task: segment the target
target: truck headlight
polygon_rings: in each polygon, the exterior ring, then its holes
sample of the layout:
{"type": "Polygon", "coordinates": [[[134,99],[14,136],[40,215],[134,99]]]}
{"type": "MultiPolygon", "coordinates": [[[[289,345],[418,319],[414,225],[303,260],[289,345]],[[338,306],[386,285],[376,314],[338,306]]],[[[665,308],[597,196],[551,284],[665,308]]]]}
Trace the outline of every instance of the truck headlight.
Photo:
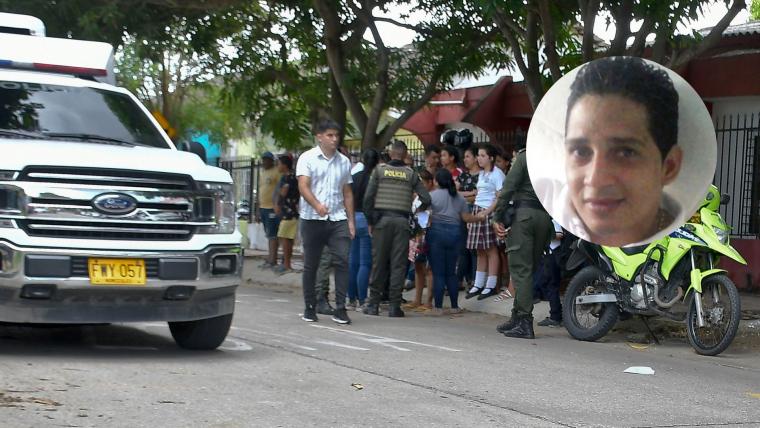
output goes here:
{"type": "Polygon", "coordinates": [[[715,233],[718,239],[721,244],[727,245],[729,240],[729,234],[726,230],[716,227],[713,226],[713,230],[715,233]]]}
{"type": "Polygon", "coordinates": [[[209,234],[230,234],[234,232],[236,226],[234,185],[227,183],[221,183],[203,182],[199,184],[203,190],[213,191],[215,204],[214,214],[215,226],[203,226],[198,229],[198,233],[209,234]]]}

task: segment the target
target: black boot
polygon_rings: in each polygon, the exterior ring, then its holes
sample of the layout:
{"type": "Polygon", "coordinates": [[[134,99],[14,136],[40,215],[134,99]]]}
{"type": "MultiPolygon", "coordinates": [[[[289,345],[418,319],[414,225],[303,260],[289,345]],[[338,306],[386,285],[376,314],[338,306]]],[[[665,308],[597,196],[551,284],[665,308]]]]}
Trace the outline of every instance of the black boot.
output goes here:
{"type": "Polygon", "coordinates": [[[519,318],[514,310],[512,310],[509,319],[505,322],[497,326],[497,331],[503,334],[512,329],[516,326],[519,318]]]}
{"type": "Polygon", "coordinates": [[[498,332],[503,334],[512,329],[517,325],[517,319],[518,318],[513,315],[505,322],[497,326],[497,330],[498,332]]]}
{"type": "Polygon", "coordinates": [[[330,304],[326,297],[322,296],[318,298],[316,309],[318,314],[329,315],[335,315],[335,310],[330,304]]]}
{"type": "Polygon", "coordinates": [[[367,305],[363,308],[362,312],[365,314],[370,315],[375,315],[375,316],[379,315],[379,308],[377,304],[367,303],[367,305]]]}
{"type": "Polygon", "coordinates": [[[405,315],[404,311],[403,311],[399,305],[392,305],[389,309],[388,317],[404,317],[405,315]]]}
{"type": "Polygon", "coordinates": [[[533,317],[520,317],[517,321],[517,325],[512,329],[504,333],[505,336],[510,337],[529,339],[534,339],[535,337],[533,327],[533,317]]]}

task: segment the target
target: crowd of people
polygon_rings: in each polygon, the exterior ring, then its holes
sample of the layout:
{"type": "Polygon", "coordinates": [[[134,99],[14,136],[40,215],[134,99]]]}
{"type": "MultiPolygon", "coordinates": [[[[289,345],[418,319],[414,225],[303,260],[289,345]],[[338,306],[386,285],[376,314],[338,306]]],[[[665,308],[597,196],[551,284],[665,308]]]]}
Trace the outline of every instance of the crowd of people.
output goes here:
{"type": "Polygon", "coordinates": [[[270,243],[268,258],[261,267],[274,269],[278,273],[291,273],[293,244],[300,227],[304,255],[303,286],[305,307],[302,319],[314,323],[319,315],[329,315],[336,323],[349,324],[348,309],[379,316],[381,302],[388,302],[389,317],[403,317],[406,309],[436,315],[460,312],[459,295],[463,290],[465,298],[501,300],[516,297],[511,319],[498,327],[499,331],[513,337],[532,337],[532,307],[534,300],[542,297],[550,301],[551,315],[538,325],[561,326],[561,307],[559,301],[559,264],[553,254],[563,237],[561,228],[550,220],[533,195],[525,164],[524,148],[518,147],[513,153],[504,154],[491,144],[427,146],[424,165],[417,169],[404,143],[394,140],[385,151],[366,149],[358,162],[353,162],[340,144],[340,126],[331,120],[322,120],[315,129],[317,145],[300,156],[294,169],[291,155],[280,155],[276,165],[272,153],[264,153],[258,188],[259,204],[256,219],[262,223],[270,243]],[[335,277],[334,308],[329,302],[329,273],[332,268],[335,277]],[[415,288],[414,299],[407,303],[402,297],[403,288],[415,288]],[[507,212],[513,213],[512,227],[503,227],[507,212]],[[282,250],[282,264],[277,264],[279,246],[282,250]],[[445,296],[451,304],[444,310],[445,296]]]}

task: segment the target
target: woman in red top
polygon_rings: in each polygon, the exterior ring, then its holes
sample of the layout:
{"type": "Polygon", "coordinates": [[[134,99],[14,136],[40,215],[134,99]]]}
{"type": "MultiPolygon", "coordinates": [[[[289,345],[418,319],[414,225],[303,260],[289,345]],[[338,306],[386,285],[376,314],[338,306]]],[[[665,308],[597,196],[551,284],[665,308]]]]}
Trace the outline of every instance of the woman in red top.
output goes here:
{"type": "Polygon", "coordinates": [[[458,166],[459,158],[459,152],[457,148],[451,145],[447,145],[442,148],[440,160],[442,167],[450,171],[450,172],[455,183],[462,171],[458,166]]]}

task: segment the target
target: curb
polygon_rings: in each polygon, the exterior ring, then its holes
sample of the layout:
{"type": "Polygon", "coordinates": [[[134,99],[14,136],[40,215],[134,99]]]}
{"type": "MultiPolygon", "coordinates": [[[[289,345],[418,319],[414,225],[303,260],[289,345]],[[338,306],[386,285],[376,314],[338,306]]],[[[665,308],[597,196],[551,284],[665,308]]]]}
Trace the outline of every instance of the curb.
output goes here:
{"type": "MultiPolygon", "coordinates": [[[[283,275],[279,275],[268,269],[260,269],[258,266],[263,257],[259,255],[245,254],[243,285],[252,285],[257,284],[266,285],[285,286],[294,290],[301,291],[301,272],[288,273],[283,275]]],[[[514,300],[508,299],[498,302],[494,302],[495,296],[478,301],[476,297],[468,300],[464,299],[464,292],[460,292],[458,300],[459,306],[470,312],[484,313],[506,317],[511,311],[514,300]]],[[[661,317],[656,317],[648,320],[650,328],[659,336],[686,338],[686,323],[672,320],[661,317]]],[[[740,322],[736,338],[760,338],[760,319],[743,320],[740,322]]],[[[634,317],[629,320],[618,322],[612,331],[627,332],[636,335],[647,334],[646,328],[638,317],[634,317]]],[[[549,307],[547,302],[540,302],[534,306],[534,321],[539,321],[549,316],[549,307]]],[[[411,290],[403,292],[403,297],[409,301],[413,300],[415,291],[411,290]]],[[[444,297],[444,307],[449,306],[449,299],[444,297]]],[[[300,266],[300,262],[294,258],[294,263],[300,266]]]]}

